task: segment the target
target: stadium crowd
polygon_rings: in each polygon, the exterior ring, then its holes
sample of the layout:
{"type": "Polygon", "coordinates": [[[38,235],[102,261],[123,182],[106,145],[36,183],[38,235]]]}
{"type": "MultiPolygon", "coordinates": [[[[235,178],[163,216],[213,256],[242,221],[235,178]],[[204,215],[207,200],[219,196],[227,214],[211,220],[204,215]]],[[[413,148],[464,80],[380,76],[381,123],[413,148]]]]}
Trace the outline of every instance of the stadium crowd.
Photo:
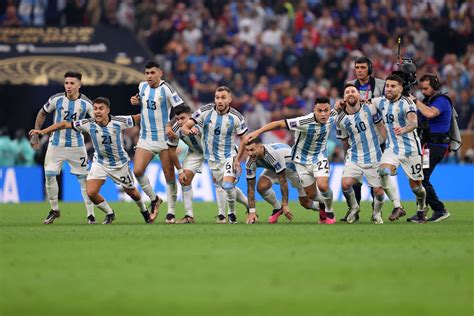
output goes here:
{"type": "MultiPolygon", "coordinates": [[[[55,25],[72,26],[106,24],[133,30],[148,46],[162,66],[166,79],[178,83],[189,96],[195,108],[212,100],[216,86],[225,85],[231,87],[234,97],[233,107],[243,113],[250,130],[254,130],[270,121],[302,115],[311,110],[316,97],[328,96],[332,102],[340,96],[345,82],[354,79],[354,60],[362,55],[372,59],[375,77],[384,78],[397,68],[397,37],[402,36],[402,55],[416,60],[418,77],[427,72],[436,74],[441,79],[442,90],[451,96],[459,116],[459,128],[473,130],[474,86],[473,1],[439,0],[434,1],[392,0],[368,1],[325,1],[319,0],[281,1],[225,1],[205,0],[201,1],[143,0],[69,0],[55,1],[7,0],[0,5],[0,26],[55,25]]],[[[278,141],[292,143],[292,137],[284,130],[265,135],[265,142],[278,141]]],[[[328,145],[333,161],[343,161],[343,153],[336,138],[331,138],[328,145]]],[[[472,162],[472,150],[464,159],[472,162]]],[[[129,136],[131,145],[135,136],[132,131],[129,136]]]]}

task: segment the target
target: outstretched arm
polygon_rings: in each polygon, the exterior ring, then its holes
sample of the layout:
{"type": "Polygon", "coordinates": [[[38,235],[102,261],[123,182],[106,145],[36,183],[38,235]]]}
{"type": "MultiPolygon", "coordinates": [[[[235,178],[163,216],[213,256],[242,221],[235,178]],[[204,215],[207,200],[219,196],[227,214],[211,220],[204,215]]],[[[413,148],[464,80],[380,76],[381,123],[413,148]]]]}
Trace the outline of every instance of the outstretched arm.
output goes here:
{"type": "Polygon", "coordinates": [[[417,116],[415,112],[409,112],[407,115],[407,123],[405,127],[394,127],[394,131],[396,135],[402,135],[411,132],[415,129],[416,129],[418,125],[418,121],[417,116]]]}
{"type": "Polygon", "coordinates": [[[278,121],[274,121],[267,124],[255,131],[248,134],[247,137],[247,141],[251,141],[253,139],[257,137],[261,134],[272,130],[286,128],[286,125],[285,120],[280,120],[278,121]]]}
{"type": "Polygon", "coordinates": [[[292,220],[293,216],[288,207],[288,185],[286,176],[284,171],[279,174],[279,176],[280,188],[282,196],[282,201],[281,206],[282,204],[282,210],[285,216],[290,220],[292,220]]]}
{"type": "Polygon", "coordinates": [[[256,178],[252,178],[254,179],[247,179],[247,191],[249,207],[249,212],[246,219],[246,223],[248,224],[252,224],[256,223],[257,219],[257,215],[255,207],[255,186],[256,178]]]}
{"type": "MultiPolygon", "coordinates": [[[[38,112],[35,122],[35,124],[34,129],[39,130],[43,125],[45,120],[48,113],[42,108],[41,108],[38,112]]],[[[31,137],[30,142],[31,145],[34,150],[38,150],[39,148],[39,138],[37,134],[33,134],[31,137]]]]}
{"type": "Polygon", "coordinates": [[[40,129],[33,129],[29,131],[29,135],[31,136],[36,135],[42,135],[47,134],[53,132],[57,130],[67,129],[71,129],[72,127],[72,122],[65,121],[61,121],[63,122],[56,123],[44,129],[38,130],[40,129]]]}

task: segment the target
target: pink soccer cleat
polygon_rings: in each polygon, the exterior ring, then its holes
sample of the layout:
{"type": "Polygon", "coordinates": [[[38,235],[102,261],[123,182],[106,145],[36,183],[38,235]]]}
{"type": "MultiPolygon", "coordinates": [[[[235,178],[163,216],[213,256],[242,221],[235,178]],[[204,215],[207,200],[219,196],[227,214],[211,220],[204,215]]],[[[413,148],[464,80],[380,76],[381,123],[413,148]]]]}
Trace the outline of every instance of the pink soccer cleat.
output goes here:
{"type": "Polygon", "coordinates": [[[270,217],[269,216],[268,223],[271,224],[277,223],[278,219],[283,213],[283,211],[281,209],[277,210],[275,209],[270,217]]]}

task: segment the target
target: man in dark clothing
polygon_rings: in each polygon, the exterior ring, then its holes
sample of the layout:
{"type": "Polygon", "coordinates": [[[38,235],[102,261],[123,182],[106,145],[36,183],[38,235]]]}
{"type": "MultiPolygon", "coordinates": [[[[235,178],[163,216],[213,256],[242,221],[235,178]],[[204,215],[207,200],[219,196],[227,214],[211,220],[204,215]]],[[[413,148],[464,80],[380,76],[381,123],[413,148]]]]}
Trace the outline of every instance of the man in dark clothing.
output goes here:
{"type": "MultiPolygon", "coordinates": [[[[448,96],[440,93],[440,84],[436,75],[430,74],[426,74],[421,77],[420,82],[421,91],[425,97],[423,101],[418,100],[414,97],[410,96],[418,108],[419,126],[421,129],[421,141],[424,149],[423,156],[425,162],[425,155],[429,156],[429,166],[425,165],[423,170],[424,176],[422,183],[426,191],[426,203],[430,206],[433,211],[433,215],[427,220],[430,222],[438,222],[450,217],[450,213],[447,212],[444,205],[439,199],[433,186],[430,181],[430,177],[436,166],[444,157],[448,151],[449,137],[449,132],[451,124],[452,108],[452,102],[448,96]]],[[[407,220],[412,222],[412,217],[407,220]]]]}

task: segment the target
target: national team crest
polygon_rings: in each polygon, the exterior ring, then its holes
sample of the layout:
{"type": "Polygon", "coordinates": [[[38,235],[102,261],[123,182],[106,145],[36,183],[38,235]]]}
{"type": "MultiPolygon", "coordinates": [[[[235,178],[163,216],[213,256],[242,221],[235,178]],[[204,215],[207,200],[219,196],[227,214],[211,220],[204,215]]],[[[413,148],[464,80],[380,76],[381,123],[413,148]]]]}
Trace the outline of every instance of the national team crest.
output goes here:
{"type": "Polygon", "coordinates": [[[291,122],[290,123],[290,127],[291,127],[295,128],[297,125],[297,123],[293,121],[291,122]]]}
{"type": "Polygon", "coordinates": [[[173,100],[175,103],[182,102],[181,98],[176,94],[177,95],[173,95],[173,100]]]}

